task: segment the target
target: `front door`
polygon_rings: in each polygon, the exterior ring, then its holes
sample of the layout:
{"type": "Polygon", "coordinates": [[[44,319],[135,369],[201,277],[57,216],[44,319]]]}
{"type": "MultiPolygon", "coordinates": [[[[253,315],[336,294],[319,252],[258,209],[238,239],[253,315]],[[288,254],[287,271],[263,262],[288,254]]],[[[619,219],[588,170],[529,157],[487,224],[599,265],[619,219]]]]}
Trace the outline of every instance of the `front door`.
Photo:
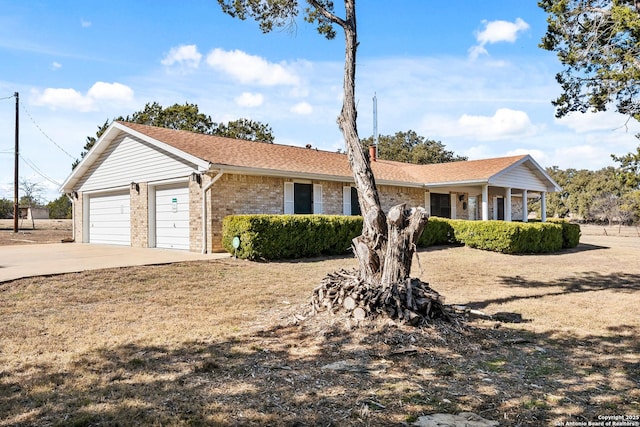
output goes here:
{"type": "Polygon", "coordinates": [[[498,198],[497,199],[497,219],[500,220],[504,221],[505,217],[504,213],[505,211],[504,198],[500,197],[498,198]]]}
{"type": "Polygon", "coordinates": [[[478,219],[477,208],[477,197],[474,196],[470,196],[468,200],[469,221],[470,220],[476,220],[478,219]]]}

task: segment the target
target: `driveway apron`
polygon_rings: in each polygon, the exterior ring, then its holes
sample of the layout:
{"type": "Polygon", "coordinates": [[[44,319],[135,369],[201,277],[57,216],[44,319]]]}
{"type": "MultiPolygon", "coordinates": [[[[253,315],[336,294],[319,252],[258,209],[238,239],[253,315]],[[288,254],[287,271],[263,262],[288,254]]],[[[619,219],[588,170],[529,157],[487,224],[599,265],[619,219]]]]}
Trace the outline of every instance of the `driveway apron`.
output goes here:
{"type": "Polygon", "coordinates": [[[0,283],[21,278],[83,271],[107,268],[145,265],[164,264],[187,261],[220,259],[230,257],[225,253],[203,254],[185,251],[160,249],[138,248],[121,246],[74,243],[61,243],[57,244],[45,244],[0,246],[0,283]]]}

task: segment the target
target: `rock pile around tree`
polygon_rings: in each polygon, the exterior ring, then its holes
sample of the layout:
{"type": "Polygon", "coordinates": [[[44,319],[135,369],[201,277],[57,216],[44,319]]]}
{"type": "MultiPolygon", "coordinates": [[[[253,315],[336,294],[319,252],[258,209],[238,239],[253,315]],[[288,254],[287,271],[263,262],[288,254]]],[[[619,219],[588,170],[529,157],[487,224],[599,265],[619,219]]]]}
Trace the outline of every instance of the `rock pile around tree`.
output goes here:
{"type": "Polygon", "coordinates": [[[314,290],[311,303],[314,314],[327,311],[333,314],[345,313],[358,321],[383,315],[416,326],[440,319],[448,321],[452,320],[444,305],[444,299],[426,283],[414,278],[408,278],[402,283],[394,284],[388,287],[374,286],[360,279],[356,270],[349,271],[342,269],[327,275],[314,290]]]}

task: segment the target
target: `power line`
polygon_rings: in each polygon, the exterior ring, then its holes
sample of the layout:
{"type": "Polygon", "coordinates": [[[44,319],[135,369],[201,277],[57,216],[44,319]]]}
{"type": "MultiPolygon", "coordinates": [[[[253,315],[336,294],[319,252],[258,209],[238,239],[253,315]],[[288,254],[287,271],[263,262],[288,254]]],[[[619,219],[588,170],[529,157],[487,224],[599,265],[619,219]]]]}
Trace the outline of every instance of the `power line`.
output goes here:
{"type": "Polygon", "coordinates": [[[22,108],[36,128],[51,142],[69,157],[73,160],[77,159],[69,153],[57,143],[42,130],[42,129],[35,121],[28,110],[26,108],[22,102],[21,104],[22,108]]]}
{"type": "Polygon", "coordinates": [[[38,166],[30,160],[19,154],[19,157],[37,174],[48,181],[59,187],[62,185],[58,182],[48,176],[38,168],[38,166]]]}
{"type": "Polygon", "coordinates": [[[0,101],[5,100],[11,99],[15,97],[15,94],[10,96],[0,98],[0,101]]]}

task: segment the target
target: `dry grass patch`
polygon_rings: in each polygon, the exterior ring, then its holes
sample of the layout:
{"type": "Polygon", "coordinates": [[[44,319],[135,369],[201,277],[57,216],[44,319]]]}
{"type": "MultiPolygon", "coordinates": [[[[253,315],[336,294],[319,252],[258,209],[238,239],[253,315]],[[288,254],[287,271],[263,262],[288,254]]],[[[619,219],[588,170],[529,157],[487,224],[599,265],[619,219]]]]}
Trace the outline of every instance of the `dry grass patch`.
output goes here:
{"type": "Polygon", "coordinates": [[[596,420],[596,416],[640,413],[640,316],[636,310],[640,292],[640,239],[585,236],[577,249],[554,255],[510,256],[457,247],[421,250],[414,272],[446,297],[448,303],[466,304],[489,313],[518,312],[527,322],[515,324],[473,321],[461,327],[440,324],[418,330],[383,321],[357,325],[335,315],[295,321],[312,290],[326,273],[356,264],[351,258],[336,258],[262,264],[233,260],[115,269],[19,280],[0,284],[0,425],[397,425],[409,423],[426,413],[471,411],[506,425],[547,425],[557,421],[596,420]]]}
{"type": "Polygon", "coordinates": [[[14,226],[13,220],[0,219],[0,245],[19,245],[41,243],[59,243],[63,240],[72,238],[72,223],[70,219],[57,219],[35,220],[32,224],[32,220],[19,220],[17,233],[13,232],[14,226]]]}

